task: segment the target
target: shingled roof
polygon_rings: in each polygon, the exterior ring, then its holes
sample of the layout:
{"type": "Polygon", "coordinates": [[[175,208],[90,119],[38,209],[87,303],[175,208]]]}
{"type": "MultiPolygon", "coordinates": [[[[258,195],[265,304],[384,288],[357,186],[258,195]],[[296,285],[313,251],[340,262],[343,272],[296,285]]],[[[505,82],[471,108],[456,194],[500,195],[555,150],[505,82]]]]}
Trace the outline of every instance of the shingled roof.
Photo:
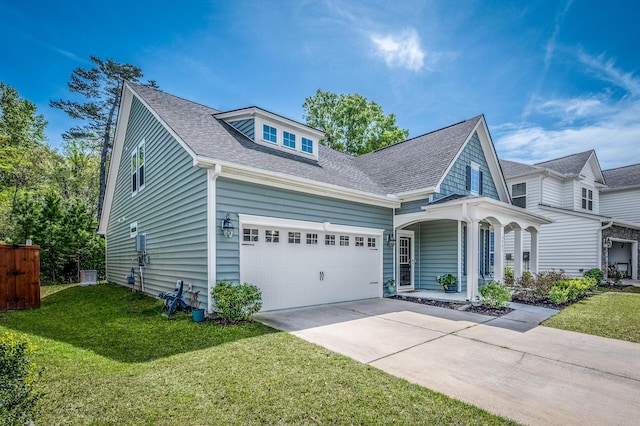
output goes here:
{"type": "Polygon", "coordinates": [[[537,166],[550,169],[566,175],[577,175],[580,173],[591,156],[596,151],[592,150],[583,152],[535,164],[537,166]]]}
{"type": "Polygon", "coordinates": [[[499,160],[499,161],[505,177],[508,178],[514,176],[525,174],[531,172],[536,172],[542,170],[542,168],[513,161],[505,160],[499,160]]]}
{"type": "Polygon", "coordinates": [[[608,188],[604,189],[616,189],[625,187],[640,186],[640,164],[633,164],[635,165],[630,165],[613,169],[603,170],[603,174],[605,178],[608,188]]]}
{"type": "Polygon", "coordinates": [[[355,158],[355,163],[361,168],[367,171],[372,178],[381,185],[390,193],[399,193],[433,187],[438,184],[462,147],[482,117],[480,115],[449,126],[381,149],[355,158]]]}
{"type": "Polygon", "coordinates": [[[447,169],[478,123],[482,116],[477,116],[461,122],[358,157],[354,157],[321,145],[319,145],[319,160],[308,159],[255,143],[224,121],[213,116],[220,111],[142,85],[127,83],[131,88],[182,140],[196,155],[217,160],[312,180],[379,195],[384,195],[432,187],[438,184],[447,169]]]}

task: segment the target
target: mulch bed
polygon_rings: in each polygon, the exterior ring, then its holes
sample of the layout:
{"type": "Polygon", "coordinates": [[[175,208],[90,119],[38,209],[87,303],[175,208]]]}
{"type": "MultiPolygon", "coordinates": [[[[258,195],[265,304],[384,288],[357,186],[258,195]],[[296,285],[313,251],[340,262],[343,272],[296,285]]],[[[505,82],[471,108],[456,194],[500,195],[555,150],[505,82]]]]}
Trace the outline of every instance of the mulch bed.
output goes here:
{"type": "Polygon", "coordinates": [[[492,308],[484,305],[474,306],[472,304],[465,302],[444,301],[401,295],[394,295],[389,297],[389,298],[427,305],[450,309],[476,313],[484,315],[499,317],[509,313],[513,311],[513,309],[508,307],[502,308],[492,308]]]}

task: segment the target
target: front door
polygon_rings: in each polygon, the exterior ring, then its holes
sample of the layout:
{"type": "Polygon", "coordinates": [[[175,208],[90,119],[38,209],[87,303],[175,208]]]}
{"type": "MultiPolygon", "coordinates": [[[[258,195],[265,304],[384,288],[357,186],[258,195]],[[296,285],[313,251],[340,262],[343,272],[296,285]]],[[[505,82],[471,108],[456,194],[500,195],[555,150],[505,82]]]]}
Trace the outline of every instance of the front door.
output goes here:
{"type": "Polygon", "coordinates": [[[398,231],[398,241],[397,245],[398,249],[397,255],[398,273],[398,290],[410,290],[414,288],[413,277],[413,233],[404,232],[398,231]]]}

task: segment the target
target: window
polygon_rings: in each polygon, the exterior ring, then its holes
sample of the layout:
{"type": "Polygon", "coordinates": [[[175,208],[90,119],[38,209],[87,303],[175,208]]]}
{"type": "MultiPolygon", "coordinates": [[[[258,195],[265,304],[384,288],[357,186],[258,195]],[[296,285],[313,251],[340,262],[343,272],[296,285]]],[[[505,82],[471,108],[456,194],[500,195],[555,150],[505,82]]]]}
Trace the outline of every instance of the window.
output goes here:
{"type": "Polygon", "coordinates": [[[145,142],[144,140],[136,147],[135,147],[131,155],[131,183],[132,195],[135,195],[139,191],[143,189],[145,185],[145,142]]]}
{"type": "Polygon", "coordinates": [[[283,134],[283,146],[288,147],[294,149],[296,148],[296,136],[295,134],[284,131],[283,134]]]}
{"type": "Polygon", "coordinates": [[[340,236],[340,246],[349,246],[349,236],[340,236]]]}
{"type": "Polygon", "coordinates": [[[526,208],[526,183],[520,183],[512,185],[512,204],[522,208],[526,208]]]}
{"type": "Polygon", "coordinates": [[[373,248],[377,247],[376,246],[376,238],[368,237],[368,247],[373,248]]]}
{"type": "Polygon", "coordinates": [[[466,189],[470,191],[473,194],[482,195],[483,191],[483,173],[480,169],[480,166],[477,164],[472,162],[466,169],[466,189]]]}
{"type": "Polygon", "coordinates": [[[279,241],[279,231],[273,230],[265,230],[265,242],[274,243],[278,243],[279,241]]]}
{"type": "Polygon", "coordinates": [[[268,125],[264,124],[263,127],[263,139],[268,142],[277,143],[277,129],[268,125]]]}
{"type": "Polygon", "coordinates": [[[588,210],[592,211],[593,209],[593,191],[585,188],[582,188],[582,208],[588,210]]]}
{"type": "Polygon", "coordinates": [[[307,233],[306,236],[306,244],[317,245],[318,241],[318,234],[312,233],[307,233]]]}
{"type": "Polygon", "coordinates": [[[334,246],[335,244],[335,235],[325,235],[325,245],[330,246],[334,246]]]}
{"type": "Polygon", "coordinates": [[[288,242],[292,244],[300,244],[301,240],[301,233],[299,232],[289,232],[288,235],[288,242]]]}
{"type": "Polygon", "coordinates": [[[243,229],[243,241],[246,242],[258,242],[258,229],[243,229]]]}
{"type": "Polygon", "coordinates": [[[358,247],[363,247],[364,245],[364,237],[355,237],[355,246],[358,247]]]}
{"type": "Polygon", "coordinates": [[[313,153],[313,141],[309,139],[302,137],[301,142],[301,148],[303,152],[309,153],[313,153]]]}

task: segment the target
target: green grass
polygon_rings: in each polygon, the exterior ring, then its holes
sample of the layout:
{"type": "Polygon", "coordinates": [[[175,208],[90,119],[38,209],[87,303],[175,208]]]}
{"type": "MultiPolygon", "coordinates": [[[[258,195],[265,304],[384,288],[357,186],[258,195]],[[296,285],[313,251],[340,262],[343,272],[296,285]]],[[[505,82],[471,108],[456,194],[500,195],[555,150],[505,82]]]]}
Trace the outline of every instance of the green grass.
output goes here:
{"type": "Polygon", "coordinates": [[[634,294],[617,293],[613,294],[600,294],[583,300],[564,309],[559,313],[543,322],[542,325],[550,327],[634,342],[640,344],[640,295],[634,294]]]}
{"type": "Polygon", "coordinates": [[[161,302],[112,285],[102,285],[93,287],[44,288],[41,309],[0,314],[0,332],[11,330],[26,333],[37,347],[37,362],[44,370],[41,383],[45,392],[37,424],[153,425],[196,424],[514,424],[505,419],[361,364],[285,333],[281,333],[258,323],[250,323],[232,327],[221,327],[213,323],[194,324],[188,316],[180,312],[171,321],[160,314],[161,302]]]}

